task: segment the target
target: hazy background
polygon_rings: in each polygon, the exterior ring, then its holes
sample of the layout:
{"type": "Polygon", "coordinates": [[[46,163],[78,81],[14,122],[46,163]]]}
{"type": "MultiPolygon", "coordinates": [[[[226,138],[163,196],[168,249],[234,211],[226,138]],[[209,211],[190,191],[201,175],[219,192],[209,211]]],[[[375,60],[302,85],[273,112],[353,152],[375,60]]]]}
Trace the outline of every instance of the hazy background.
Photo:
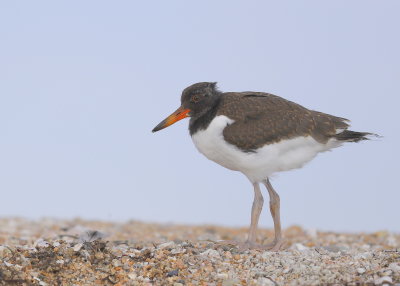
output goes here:
{"type": "MultiPolygon", "coordinates": [[[[151,129],[179,106],[182,88],[200,81],[218,81],[222,91],[267,91],[281,96],[310,108],[351,119],[354,130],[375,132],[383,135],[384,139],[348,145],[321,155],[302,169],[280,174],[272,182],[281,197],[281,215],[284,227],[294,224],[326,230],[371,231],[385,229],[400,232],[399,150],[400,42],[400,1],[392,1],[157,1],[1,1],[0,9],[0,216],[23,216],[31,218],[46,216],[68,218],[79,216],[89,219],[122,220],[130,219],[163,222],[188,223],[207,223],[240,226],[248,226],[253,195],[252,186],[242,174],[230,171],[208,160],[195,150],[188,133],[186,120],[153,135],[151,129]]],[[[267,203],[260,220],[261,226],[272,227],[272,222],[267,203]]]]}

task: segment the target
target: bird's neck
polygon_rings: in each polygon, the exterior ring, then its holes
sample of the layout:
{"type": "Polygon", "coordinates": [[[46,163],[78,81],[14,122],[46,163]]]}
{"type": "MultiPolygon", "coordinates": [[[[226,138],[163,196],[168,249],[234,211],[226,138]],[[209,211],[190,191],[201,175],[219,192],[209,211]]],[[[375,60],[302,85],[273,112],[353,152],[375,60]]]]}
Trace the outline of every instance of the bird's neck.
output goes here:
{"type": "Polygon", "coordinates": [[[211,106],[199,114],[196,115],[190,118],[189,124],[189,128],[190,134],[191,136],[195,134],[197,132],[201,130],[207,129],[207,128],[211,122],[215,117],[216,116],[221,99],[221,96],[218,94],[215,99],[215,100],[211,106]]]}

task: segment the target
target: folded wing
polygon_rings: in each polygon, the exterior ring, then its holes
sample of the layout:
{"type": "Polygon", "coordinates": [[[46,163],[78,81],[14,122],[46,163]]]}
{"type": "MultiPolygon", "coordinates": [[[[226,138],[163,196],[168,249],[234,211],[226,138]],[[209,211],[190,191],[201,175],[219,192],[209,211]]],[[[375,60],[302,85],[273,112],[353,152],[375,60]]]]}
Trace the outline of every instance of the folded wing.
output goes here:
{"type": "Polygon", "coordinates": [[[267,144],[275,143],[283,140],[295,138],[301,136],[311,136],[320,143],[326,143],[329,139],[334,137],[346,130],[349,126],[347,119],[338,117],[308,109],[295,103],[274,95],[266,93],[252,92],[244,92],[242,93],[226,93],[222,99],[219,110],[218,115],[224,115],[234,120],[234,122],[226,127],[223,132],[224,139],[228,142],[247,152],[251,152],[267,144]]]}

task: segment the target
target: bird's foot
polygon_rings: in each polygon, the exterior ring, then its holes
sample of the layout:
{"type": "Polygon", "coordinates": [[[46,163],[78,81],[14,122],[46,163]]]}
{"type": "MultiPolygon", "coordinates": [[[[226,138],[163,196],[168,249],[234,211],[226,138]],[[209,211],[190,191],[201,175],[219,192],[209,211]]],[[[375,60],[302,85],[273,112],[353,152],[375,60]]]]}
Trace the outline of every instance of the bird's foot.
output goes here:
{"type": "Polygon", "coordinates": [[[272,243],[264,245],[260,244],[247,240],[244,242],[237,241],[233,240],[229,240],[219,241],[218,244],[223,245],[233,246],[237,248],[238,248],[239,251],[243,251],[252,249],[257,250],[262,250],[266,251],[267,250],[275,252],[281,250],[284,242],[282,238],[280,240],[272,242],[272,243]]]}
{"type": "Polygon", "coordinates": [[[284,239],[280,238],[280,239],[275,240],[271,243],[264,245],[266,246],[268,250],[275,252],[279,251],[279,250],[283,249],[284,243],[284,239]]]}

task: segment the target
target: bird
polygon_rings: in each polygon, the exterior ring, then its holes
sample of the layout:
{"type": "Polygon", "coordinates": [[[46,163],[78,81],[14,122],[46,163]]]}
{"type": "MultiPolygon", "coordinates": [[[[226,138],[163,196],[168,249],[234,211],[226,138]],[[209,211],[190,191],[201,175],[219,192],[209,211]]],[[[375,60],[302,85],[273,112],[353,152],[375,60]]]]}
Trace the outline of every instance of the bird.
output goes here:
{"type": "Polygon", "coordinates": [[[226,168],[243,173],[253,185],[254,197],[251,212],[251,221],[247,238],[245,242],[231,241],[226,242],[242,249],[264,249],[272,251],[278,251],[282,249],[284,244],[281,227],[280,214],[280,197],[271,184],[270,179],[275,173],[300,168],[313,159],[318,154],[340,146],[346,142],[360,142],[378,135],[368,132],[360,132],[349,130],[349,120],[347,119],[308,109],[296,103],[275,95],[263,92],[223,92],[218,89],[216,82],[198,82],[184,89],[181,96],[181,106],[174,112],[158,124],[151,132],[156,132],[165,128],[182,119],[189,117],[189,132],[193,142],[199,152],[209,159],[226,168]],[[264,199],[261,191],[260,184],[264,184],[269,194],[269,204],[274,226],[274,240],[269,245],[258,244],[256,240],[259,217],[264,203],[264,199]]]}

